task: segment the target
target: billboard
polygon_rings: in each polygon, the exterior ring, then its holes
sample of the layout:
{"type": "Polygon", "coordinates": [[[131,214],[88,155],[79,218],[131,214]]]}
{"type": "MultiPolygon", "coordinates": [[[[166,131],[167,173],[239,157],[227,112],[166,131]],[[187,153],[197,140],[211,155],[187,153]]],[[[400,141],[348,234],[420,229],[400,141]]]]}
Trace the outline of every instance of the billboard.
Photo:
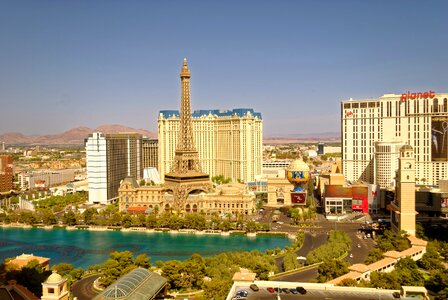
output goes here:
{"type": "Polygon", "coordinates": [[[298,204],[305,204],[306,202],[306,192],[302,192],[294,193],[292,191],[291,196],[291,203],[298,204]]]}
{"type": "Polygon", "coordinates": [[[347,187],[340,185],[326,185],[325,188],[325,197],[340,198],[352,198],[352,189],[351,187],[347,187]]]}
{"type": "Polygon", "coordinates": [[[368,196],[369,194],[368,189],[369,189],[367,185],[365,186],[352,186],[352,197],[353,201],[352,204],[352,208],[355,210],[361,210],[366,213],[368,212],[368,196]]]}
{"type": "Polygon", "coordinates": [[[433,116],[431,120],[431,151],[432,161],[448,161],[448,116],[433,116]]]}

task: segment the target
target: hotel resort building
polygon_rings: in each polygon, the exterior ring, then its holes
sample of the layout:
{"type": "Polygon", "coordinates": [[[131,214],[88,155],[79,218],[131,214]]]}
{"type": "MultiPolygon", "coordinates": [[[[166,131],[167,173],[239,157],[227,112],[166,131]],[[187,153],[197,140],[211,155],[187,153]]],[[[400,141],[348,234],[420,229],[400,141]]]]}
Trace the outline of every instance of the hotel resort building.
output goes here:
{"type": "MultiPolygon", "coordinates": [[[[250,109],[235,109],[231,110],[196,110],[191,115],[193,138],[195,147],[198,152],[203,172],[207,173],[211,177],[222,175],[235,181],[239,180],[243,182],[253,181],[256,176],[261,176],[262,172],[262,118],[260,113],[250,109]]],[[[162,177],[169,172],[173,161],[178,140],[180,125],[180,113],[176,110],[164,110],[159,113],[158,123],[159,163],[159,172],[162,177]]]]}
{"type": "Polygon", "coordinates": [[[120,182],[127,177],[132,177],[139,181],[143,177],[142,158],[142,135],[135,133],[105,134],[98,132],[94,132],[88,138],[85,143],[88,181],[89,191],[89,203],[109,204],[117,199],[120,182]]]}
{"type": "Polygon", "coordinates": [[[440,179],[448,178],[448,94],[429,91],[416,93],[408,92],[401,94],[386,94],[377,99],[345,100],[341,102],[341,120],[343,173],[347,180],[353,182],[360,181],[377,184],[382,188],[392,187],[394,183],[395,172],[398,167],[399,149],[405,144],[409,145],[414,149],[415,161],[415,179],[417,184],[438,185],[440,179]]]}
{"type": "MultiPolygon", "coordinates": [[[[216,187],[213,192],[207,193],[189,194],[187,202],[182,210],[187,213],[204,213],[208,215],[215,213],[220,214],[231,214],[250,215],[254,214],[256,207],[255,198],[254,194],[248,191],[246,185],[238,183],[231,183],[216,187]]],[[[146,214],[153,213],[160,214],[164,212],[169,212],[177,210],[174,199],[173,194],[168,192],[167,188],[163,186],[140,186],[134,178],[126,178],[122,183],[119,190],[119,211],[137,214],[146,214]]]]}

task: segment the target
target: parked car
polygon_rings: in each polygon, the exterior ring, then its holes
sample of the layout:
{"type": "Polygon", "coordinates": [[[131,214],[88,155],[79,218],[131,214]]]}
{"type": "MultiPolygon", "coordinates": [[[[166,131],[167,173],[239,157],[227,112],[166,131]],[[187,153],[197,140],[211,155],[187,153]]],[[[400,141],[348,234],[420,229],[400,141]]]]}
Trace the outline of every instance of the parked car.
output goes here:
{"type": "Polygon", "coordinates": [[[305,288],[301,287],[297,287],[297,291],[302,295],[305,295],[307,292],[305,288]]]}
{"type": "Polygon", "coordinates": [[[276,291],[271,287],[267,287],[267,291],[271,293],[274,293],[276,291]]]}
{"type": "Polygon", "coordinates": [[[240,290],[239,292],[238,290],[235,296],[236,299],[242,299],[247,297],[248,296],[248,292],[245,290],[240,290]]]}
{"type": "Polygon", "coordinates": [[[289,289],[292,294],[297,294],[297,292],[298,294],[297,289],[293,288],[291,288],[289,289]]]}
{"type": "Polygon", "coordinates": [[[251,284],[250,287],[250,289],[256,292],[259,291],[259,287],[255,284],[251,284]]]}
{"type": "Polygon", "coordinates": [[[281,291],[287,294],[291,293],[289,292],[291,291],[287,288],[282,288],[281,291]]]}

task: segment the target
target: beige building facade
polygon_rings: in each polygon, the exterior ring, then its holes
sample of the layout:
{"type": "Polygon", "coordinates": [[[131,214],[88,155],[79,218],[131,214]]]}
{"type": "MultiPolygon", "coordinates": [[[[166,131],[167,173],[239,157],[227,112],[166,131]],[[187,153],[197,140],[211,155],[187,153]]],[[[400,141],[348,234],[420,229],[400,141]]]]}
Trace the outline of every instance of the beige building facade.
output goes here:
{"type": "MultiPolygon", "coordinates": [[[[385,162],[375,162],[376,151],[378,151],[377,159],[381,156],[381,151],[375,148],[375,143],[379,142],[393,144],[407,144],[413,147],[416,161],[415,169],[416,183],[421,184],[437,185],[439,180],[448,177],[448,93],[425,92],[407,92],[400,94],[386,94],[376,99],[354,100],[345,100],[341,102],[341,121],[343,172],[347,180],[354,182],[359,180],[371,183],[377,183],[377,175],[386,176],[380,180],[382,187],[390,181],[390,174],[393,174],[395,166],[381,165],[385,162]]],[[[393,149],[390,149],[390,156],[395,156],[393,149]]]]}
{"type": "Polygon", "coordinates": [[[143,168],[158,168],[158,139],[144,138],[142,140],[142,162],[143,168]]]}
{"type": "MultiPolygon", "coordinates": [[[[235,181],[239,180],[243,182],[253,181],[256,176],[262,176],[262,115],[252,109],[234,109],[225,111],[215,110],[200,110],[192,112],[192,128],[194,144],[198,152],[203,172],[213,176],[222,175],[235,181]]],[[[163,182],[164,175],[170,171],[178,141],[178,137],[180,126],[180,116],[179,111],[165,111],[160,111],[158,120],[159,160],[159,171],[163,182]]]]}
{"type": "Polygon", "coordinates": [[[413,147],[406,145],[400,149],[399,167],[397,175],[396,199],[391,204],[391,226],[393,231],[397,232],[402,230],[411,235],[415,236],[416,224],[415,193],[415,161],[413,147]]]}
{"type": "MultiPolygon", "coordinates": [[[[223,214],[236,214],[251,215],[255,213],[256,207],[256,199],[253,193],[248,192],[246,185],[237,183],[231,183],[219,186],[212,193],[189,194],[184,208],[184,212],[189,213],[204,213],[209,216],[214,213],[223,214]]],[[[139,186],[137,182],[131,178],[126,178],[119,187],[119,208],[121,212],[138,213],[153,213],[160,214],[164,212],[170,212],[176,209],[176,205],[172,193],[169,193],[166,187],[160,186],[139,186]]]]}

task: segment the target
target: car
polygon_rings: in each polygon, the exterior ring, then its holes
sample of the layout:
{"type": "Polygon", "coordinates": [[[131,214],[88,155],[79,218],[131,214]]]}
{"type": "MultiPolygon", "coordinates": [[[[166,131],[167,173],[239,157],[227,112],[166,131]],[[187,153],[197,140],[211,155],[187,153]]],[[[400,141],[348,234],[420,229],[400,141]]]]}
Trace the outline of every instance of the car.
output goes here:
{"type": "Polygon", "coordinates": [[[276,287],[275,286],[274,290],[276,293],[280,293],[281,291],[281,289],[280,289],[276,287]]]}
{"type": "Polygon", "coordinates": [[[250,289],[256,292],[259,291],[259,287],[255,284],[252,284],[248,287],[250,287],[250,289]]]}
{"type": "Polygon", "coordinates": [[[358,248],[362,247],[361,246],[358,242],[357,247],[358,248]]]}
{"type": "Polygon", "coordinates": [[[271,287],[267,287],[267,291],[271,293],[274,293],[276,291],[271,287]]]}
{"type": "Polygon", "coordinates": [[[241,291],[237,291],[235,297],[237,299],[242,299],[247,297],[248,296],[248,292],[245,290],[239,290],[241,291]]]}
{"type": "Polygon", "coordinates": [[[297,292],[298,294],[297,289],[293,288],[291,288],[289,289],[292,294],[297,294],[297,292]]]}
{"type": "Polygon", "coordinates": [[[298,293],[302,294],[300,295],[305,295],[307,292],[305,288],[301,287],[297,287],[296,290],[297,288],[298,293]]]}
{"type": "Polygon", "coordinates": [[[281,288],[281,291],[287,294],[291,293],[289,292],[291,291],[287,288],[281,288]]]}
{"type": "Polygon", "coordinates": [[[351,252],[349,256],[351,258],[353,258],[353,254],[351,252]]]}

